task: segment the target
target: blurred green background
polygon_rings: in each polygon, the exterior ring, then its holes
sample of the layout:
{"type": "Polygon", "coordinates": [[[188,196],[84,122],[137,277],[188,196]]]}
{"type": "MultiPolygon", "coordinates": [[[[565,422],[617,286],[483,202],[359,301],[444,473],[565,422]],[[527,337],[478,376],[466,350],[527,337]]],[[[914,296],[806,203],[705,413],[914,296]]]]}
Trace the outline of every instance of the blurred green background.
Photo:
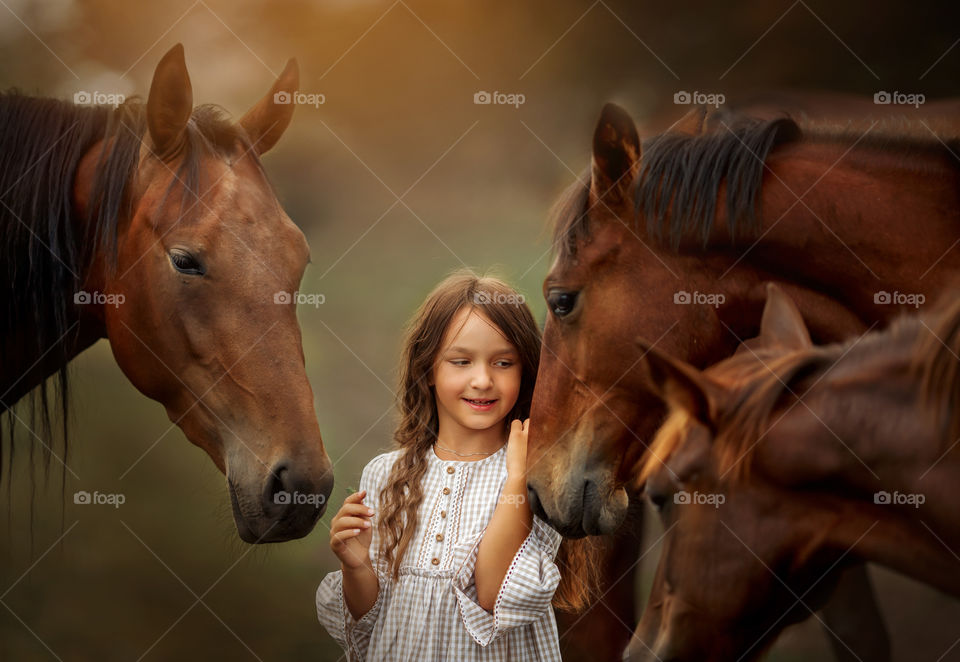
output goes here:
{"type": "MultiPolygon", "coordinates": [[[[313,259],[300,290],[325,294],[323,306],[300,308],[306,360],[323,437],[337,474],[331,509],[306,540],[252,549],[237,540],[223,475],[168,422],[160,405],[143,397],[124,379],[103,341],[72,362],[75,391],[73,433],[64,503],[56,461],[48,484],[21,451],[3,495],[9,511],[0,534],[0,660],[341,659],[341,651],[316,621],[313,592],[324,575],[336,567],[327,539],[329,519],[366,462],[391,446],[394,377],[402,325],[431,287],[452,269],[467,265],[482,271],[494,268],[526,294],[539,321],[545,312],[539,286],[550,264],[546,212],[559,193],[588,165],[593,125],[604,101],[615,100],[629,109],[646,132],[681,116],[672,96],[680,90],[724,94],[730,102],[757,90],[784,88],[850,91],[870,95],[880,90],[923,93],[930,99],[958,94],[957,3],[743,1],[734,3],[623,1],[440,2],[435,0],[284,1],[188,0],[148,3],[107,0],[4,0],[0,5],[0,87],[67,99],[80,90],[146,96],[156,61],[176,42],[184,43],[196,103],[219,103],[238,117],[267,91],[289,56],[299,58],[302,92],[324,94],[325,104],[299,107],[287,135],[263,161],[282,202],[309,239],[313,259]],[[75,506],[70,495],[81,489],[126,495],[121,508],[75,506]],[[477,91],[523,94],[520,107],[473,103],[477,91]]],[[[954,601],[890,573],[878,572],[881,595],[899,660],[960,660],[960,614],[954,601]]],[[[827,654],[818,624],[809,621],[786,632],[770,660],[823,659],[827,654]]],[[[648,585],[657,554],[645,559],[642,586],[648,585]]],[[[26,450],[30,439],[20,430],[18,449],[26,450]]]]}

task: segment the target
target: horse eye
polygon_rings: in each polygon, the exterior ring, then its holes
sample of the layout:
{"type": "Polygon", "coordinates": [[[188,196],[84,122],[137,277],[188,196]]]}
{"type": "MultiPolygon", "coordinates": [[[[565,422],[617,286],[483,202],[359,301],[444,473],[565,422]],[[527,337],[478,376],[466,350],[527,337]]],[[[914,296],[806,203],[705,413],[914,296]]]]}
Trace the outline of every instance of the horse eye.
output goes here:
{"type": "Polygon", "coordinates": [[[190,254],[180,250],[174,250],[169,253],[171,263],[178,272],[188,275],[204,275],[204,270],[201,264],[190,254]]]}
{"type": "Polygon", "coordinates": [[[558,317],[565,317],[574,309],[579,292],[561,291],[549,293],[547,301],[550,311],[558,317]]]}

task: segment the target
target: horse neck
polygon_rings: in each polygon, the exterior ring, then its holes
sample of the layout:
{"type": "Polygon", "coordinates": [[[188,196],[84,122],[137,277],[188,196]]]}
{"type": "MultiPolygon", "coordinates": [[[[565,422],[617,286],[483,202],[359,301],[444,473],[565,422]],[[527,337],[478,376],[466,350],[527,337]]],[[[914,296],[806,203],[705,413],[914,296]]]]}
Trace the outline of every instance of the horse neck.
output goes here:
{"type": "Polygon", "coordinates": [[[821,507],[818,526],[821,530],[812,534],[810,548],[801,550],[800,558],[815,551],[818,544],[827,547],[838,557],[850,554],[866,561],[878,563],[960,597],[960,575],[957,571],[958,561],[950,547],[957,541],[946,536],[926,519],[923,508],[901,507],[888,504],[869,504],[831,495],[821,507]]]}
{"type": "MultiPolygon", "coordinates": [[[[857,295],[855,310],[863,310],[874,303],[872,295],[881,286],[916,288],[908,291],[925,291],[938,285],[937,271],[931,271],[921,284],[920,279],[944,253],[944,240],[954,236],[960,220],[960,173],[946,149],[938,150],[929,146],[881,148],[873,142],[817,140],[815,136],[774,150],[769,157],[760,200],[761,232],[767,232],[753,259],[774,266],[781,264],[819,284],[857,295]]],[[[958,259],[947,255],[942,266],[958,267],[958,259]]]]}
{"type": "Polygon", "coordinates": [[[755,233],[732,242],[723,186],[710,236],[705,247],[687,241],[683,251],[701,259],[696,273],[728,298],[717,312],[732,329],[749,333],[743,310],[762,311],[765,298],[764,281],[782,282],[810,324],[813,336],[820,342],[835,342],[892,318],[902,309],[897,305],[877,305],[876,295],[922,294],[929,303],[960,274],[960,252],[945,250],[954,243],[960,222],[960,171],[944,148],[941,153],[930,148],[881,150],[877,145],[807,139],[779,146],[770,153],[755,210],[759,223],[755,233]]]}
{"type": "Polygon", "coordinates": [[[783,406],[770,415],[774,422],[757,456],[762,474],[785,492],[785,499],[798,501],[797,509],[819,512],[817,526],[823,533],[811,534],[809,556],[823,545],[843,554],[856,544],[856,555],[888,566],[960,596],[960,574],[956,573],[957,558],[949,549],[960,544],[960,527],[956,524],[955,507],[960,495],[955,479],[960,470],[956,454],[943,453],[942,425],[923,409],[919,375],[912,365],[918,322],[913,320],[901,327],[866,340],[861,347],[853,346],[843,358],[803,379],[807,382],[790,386],[804,401],[785,413],[783,406]]]}
{"type": "Polygon", "coordinates": [[[825,349],[812,365],[813,369],[783,387],[779,401],[767,419],[770,423],[766,440],[758,448],[763,466],[774,475],[795,483],[828,481],[843,489],[870,497],[879,490],[917,490],[924,473],[942,453],[940,426],[929,415],[920,394],[920,375],[913,367],[918,323],[911,322],[907,329],[903,325],[825,349]]]}

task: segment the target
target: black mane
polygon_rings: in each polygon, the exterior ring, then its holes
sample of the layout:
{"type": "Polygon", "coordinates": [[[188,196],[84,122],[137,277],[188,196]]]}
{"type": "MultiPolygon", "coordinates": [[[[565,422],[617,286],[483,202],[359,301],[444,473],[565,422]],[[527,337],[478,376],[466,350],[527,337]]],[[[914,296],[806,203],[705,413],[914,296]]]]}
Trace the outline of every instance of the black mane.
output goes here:
{"type": "MultiPolygon", "coordinates": [[[[696,238],[705,245],[713,228],[719,187],[726,181],[727,214],[731,237],[748,236],[757,233],[758,223],[755,208],[763,177],[765,159],[777,144],[801,139],[801,131],[795,122],[788,118],[763,121],[739,117],[731,126],[724,125],[704,134],[693,136],[668,132],[643,141],[641,167],[634,196],[636,214],[645,217],[647,235],[668,243],[675,251],[684,238],[696,238]]],[[[578,242],[589,235],[588,220],[589,183],[582,179],[567,190],[555,208],[554,245],[563,259],[572,255],[578,242]]]]}

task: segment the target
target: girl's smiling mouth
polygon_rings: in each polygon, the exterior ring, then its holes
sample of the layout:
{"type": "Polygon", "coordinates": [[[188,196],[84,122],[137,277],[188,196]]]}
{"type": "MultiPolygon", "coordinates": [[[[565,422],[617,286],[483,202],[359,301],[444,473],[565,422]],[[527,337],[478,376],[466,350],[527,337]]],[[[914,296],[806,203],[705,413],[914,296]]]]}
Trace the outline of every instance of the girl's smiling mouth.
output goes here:
{"type": "Polygon", "coordinates": [[[496,399],[472,399],[462,398],[471,408],[477,411],[488,411],[499,401],[496,399]]]}

